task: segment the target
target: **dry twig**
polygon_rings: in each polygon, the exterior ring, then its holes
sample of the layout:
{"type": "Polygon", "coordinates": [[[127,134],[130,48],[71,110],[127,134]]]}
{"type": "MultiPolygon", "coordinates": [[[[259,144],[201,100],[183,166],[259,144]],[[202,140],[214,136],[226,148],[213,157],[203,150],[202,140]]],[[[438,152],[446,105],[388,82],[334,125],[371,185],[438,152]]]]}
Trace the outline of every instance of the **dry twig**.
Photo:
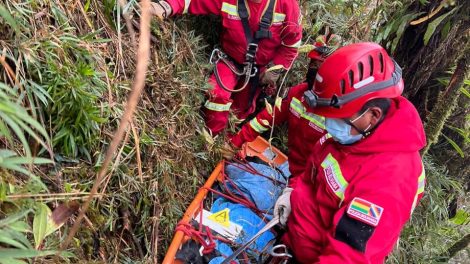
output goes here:
{"type": "Polygon", "coordinates": [[[76,220],[68,235],[60,247],[61,251],[65,250],[72,239],[78,230],[81,222],[99,188],[104,176],[117,148],[123,137],[127,127],[133,115],[145,84],[146,73],[150,55],[150,19],[151,19],[149,11],[150,5],[150,0],[141,0],[142,13],[139,44],[137,58],[137,65],[135,77],[132,90],[118,128],[110,145],[107,151],[105,159],[95,181],[87,200],[84,204],[79,215],[76,220]]]}

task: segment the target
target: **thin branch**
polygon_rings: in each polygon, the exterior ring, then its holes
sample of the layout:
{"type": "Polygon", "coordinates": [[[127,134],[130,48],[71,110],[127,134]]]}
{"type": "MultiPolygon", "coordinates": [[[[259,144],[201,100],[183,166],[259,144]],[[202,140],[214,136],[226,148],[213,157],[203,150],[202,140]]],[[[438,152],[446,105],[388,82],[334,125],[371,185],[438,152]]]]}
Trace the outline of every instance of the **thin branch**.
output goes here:
{"type": "Polygon", "coordinates": [[[108,149],[102,166],[96,178],[87,200],[84,204],[79,215],[76,220],[68,235],[62,244],[59,252],[65,250],[72,239],[74,237],[80,226],[81,222],[93,199],[97,193],[103,178],[106,174],[108,167],[112,160],[115,152],[125,133],[127,127],[133,116],[143,89],[145,84],[146,73],[148,66],[150,54],[150,22],[151,16],[149,11],[150,5],[150,0],[142,0],[141,2],[142,12],[139,45],[137,55],[137,64],[135,77],[132,90],[118,128],[108,149]]]}

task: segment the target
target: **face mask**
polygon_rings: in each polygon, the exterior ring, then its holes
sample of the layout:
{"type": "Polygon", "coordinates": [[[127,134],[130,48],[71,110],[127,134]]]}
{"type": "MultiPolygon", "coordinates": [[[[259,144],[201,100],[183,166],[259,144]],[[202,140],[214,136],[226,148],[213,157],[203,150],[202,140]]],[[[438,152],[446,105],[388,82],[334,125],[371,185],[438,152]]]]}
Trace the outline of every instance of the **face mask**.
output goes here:
{"type": "Polygon", "coordinates": [[[355,135],[351,135],[351,125],[348,124],[344,121],[340,119],[329,118],[325,118],[325,126],[328,133],[332,135],[333,139],[341,144],[347,145],[348,144],[352,144],[362,139],[363,135],[361,134],[355,135]]]}
{"type": "MultiPolygon", "coordinates": [[[[329,118],[325,118],[325,126],[328,133],[332,135],[333,138],[338,142],[345,145],[352,144],[362,139],[367,132],[366,131],[370,128],[370,124],[364,131],[360,131],[362,134],[355,135],[351,135],[351,130],[352,126],[343,120],[341,119],[329,118]]],[[[350,121],[351,125],[352,124],[363,116],[368,110],[368,108],[366,111],[356,118],[350,121]]]]}

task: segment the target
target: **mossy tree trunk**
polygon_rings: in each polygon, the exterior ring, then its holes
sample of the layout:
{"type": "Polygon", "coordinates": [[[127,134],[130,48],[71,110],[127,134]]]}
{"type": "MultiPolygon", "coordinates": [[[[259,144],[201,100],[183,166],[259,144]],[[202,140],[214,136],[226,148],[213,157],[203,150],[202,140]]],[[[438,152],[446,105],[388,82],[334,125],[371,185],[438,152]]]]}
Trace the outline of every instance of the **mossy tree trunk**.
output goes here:
{"type": "Polygon", "coordinates": [[[422,153],[423,155],[427,153],[432,145],[436,143],[447,120],[451,115],[457,104],[461,94],[460,89],[464,80],[468,75],[470,63],[470,57],[468,53],[457,62],[457,65],[448,85],[445,90],[441,92],[432,112],[428,115],[428,120],[425,126],[425,130],[427,137],[427,145],[422,153]]]}

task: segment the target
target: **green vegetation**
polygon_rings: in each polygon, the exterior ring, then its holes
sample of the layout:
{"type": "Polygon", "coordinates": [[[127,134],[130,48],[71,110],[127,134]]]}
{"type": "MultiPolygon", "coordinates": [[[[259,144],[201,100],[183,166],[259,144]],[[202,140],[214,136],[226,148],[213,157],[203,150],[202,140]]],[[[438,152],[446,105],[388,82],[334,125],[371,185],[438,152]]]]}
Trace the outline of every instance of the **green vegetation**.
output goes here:
{"type": "MultiPolygon", "coordinates": [[[[118,1],[3,0],[0,4],[0,145],[0,263],[25,263],[90,262],[151,263],[163,256],[179,218],[220,157],[213,151],[223,139],[217,137],[214,143],[204,131],[204,123],[198,112],[207,88],[205,77],[210,70],[207,60],[217,37],[213,19],[183,17],[163,22],[154,20],[152,24],[152,52],[145,90],[131,125],[119,150],[79,231],[67,250],[56,256],[57,251],[73,224],[79,203],[88,195],[123,110],[135,70],[135,43],[122,15],[123,10],[135,22],[139,21],[138,1],[130,0],[122,7],[118,1]]],[[[470,116],[469,112],[468,4],[463,1],[334,1],[301,1],[304,19],[305,42],[309,43],[326,28],[342,36],[345,42],[368,40],[380,42],[395,54],[397,61],[404,66],[404,77],[409,91],[407,95],[416,105],[426,123],[426,130],[432,140],[425,158],[428,183],[425,195],[404,232],[397,249],[389,259],[388,263],[429,263],[445,261],[462,249],[456,246],[468,236],[469,202],[465,198],[468,193],[470,116]],[[420,19],[437,10],[429,19],[420,19]],[[419,19],[423,21],[415,25],[409,23],[419,19]]],[[[305,71],[305,56],[301,55],[286,79],[285,86],[302,81],[305,71]]],[[[280,138],[286,138],[282,130],[276,132],[280,138]]]]}

